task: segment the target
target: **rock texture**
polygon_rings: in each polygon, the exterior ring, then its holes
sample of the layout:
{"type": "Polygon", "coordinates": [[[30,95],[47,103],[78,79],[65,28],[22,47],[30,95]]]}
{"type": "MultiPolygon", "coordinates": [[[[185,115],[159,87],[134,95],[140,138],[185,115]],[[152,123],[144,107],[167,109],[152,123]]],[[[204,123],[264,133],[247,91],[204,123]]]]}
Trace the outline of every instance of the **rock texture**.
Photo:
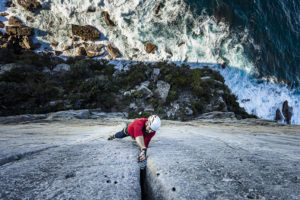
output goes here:
{"type": "Polygon", "coordinates": [[[149,42],[148,41],[145,45],[145,49],[148,54],[153,53],[151,54],[155,54],[156,50],[157,47],[153,44],[149,42]]]}
{"type": "Polygon", "coordinates": [[[106,24],[109,26],[115,26],[115,24],[110,18],[110,16],[108,12],[106,11],[103,12],[103,13],[105,20],[106,24]]]}
{"type": "Polygon", "coordinates": [[[129,199],[141,199],[142,192],[144,199],[230,199],[236,200],[245,199],[300,199],[300,171],[299,126],[288,126],[265,120],[241,120],[227,119],[221,120],[181,122],[163,120],[161,127],[150,143],[148,151],[148,162],[145,174],[140,173],[139,166],[136,160],[139,151],[135,141],[128,137],[111,141],[106,140],[108,136],[120,130],[129,122],[116,113],[111,115],[90,111],[89,118],[97,116],[97,120],[86,119],[82,120],[76,119],[80,114],[85,115],[87,110],[80,111],[68,111],[50,114],[53,118],[42,115],[29,115],[4,118],[0,116],[0,199],[129,199]],[[10,120],[9,124],[2,123],[6,120],[10,120]],[[140,185],[140,180],[142,185],[142,191],[140,185]]]}
{"type": "Polygon", "coordinates": [[[11,16],[8,20],[8,24],[14,26],[22,26],[22,24],[21,20],[14,16],[11,16]]]}
{"type": "Polygon", "coordinates": [[[288,101],[286,100],[283,104],[282,108],[282,112],[284,117],[284,121],[288,124],[291,124],[291,119],[293,112],[293,108],[289,106],[288,105],[288,101]]]}
{"type": "Polygon", "coordinates": [[[31,12],[35,12],[36,11],[42,7],[41,3],[35,0],[17,0],[17,3],[21,6],[26,10],[31,12]]]}
{"type": "Polygon", "coordinates": [[[8,35],[25,36],[30,36],[34,34],[34,29],[26,26],[6,26],[5,29],[6,27],[6,32],[8,35]]]}
{"type": "Polygon", "coordinates": [[[85,40],[89,40],[93,41],[99,39],[100,39],[100,32],[94,27],[89,25],[81,26],[72,24],[72,31],[73,35],[79,36],[80,37],[85,40]]]}
{"type": "Polygon", "coordinates": [[[121,56],[121,54],[119,50],[111,45],[107,45],[106,48],[106,49],[111,57],[114,59],[115,59],[121,56]]]}

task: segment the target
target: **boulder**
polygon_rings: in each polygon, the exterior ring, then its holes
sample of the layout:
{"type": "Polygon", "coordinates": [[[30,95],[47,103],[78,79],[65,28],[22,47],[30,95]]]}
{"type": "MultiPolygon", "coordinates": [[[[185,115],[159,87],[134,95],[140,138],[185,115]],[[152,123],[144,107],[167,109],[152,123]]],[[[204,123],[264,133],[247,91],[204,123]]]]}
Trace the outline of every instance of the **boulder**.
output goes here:
{"type": "Polygon", "coordinates": [[[151,75],[151,81],[152,79],[155,83],[158,79],[158,77],[160,73],[160,69],[158,68],[154,68],[151,75]]]}
{"type": "Polygon", "coordinates": [[[21,67],[21,65],[14,63],[11,63],[7,64],[0,66],[0,75],[8,71],[10,71],[15,68],[21,67]]]}
{"type": "Polygon", "coordinates": [[[105,51],[103,48],[105,46],[102,44],[86,44],[88,43],[84,44],[87,56],[92,58],[93,57],[100,56],[104,55],[105,51]]]}
{"type": "Polygon", "coordinates": [[[41,3],[35,0],[17,0],[17,3],[21,6],[26,10],[32,12],[34,12],[42,7],[41,3]]]}
{"type": "Polygon", "coordinates": [[[154,9],[154,14],[157,15],[158,15],[160,10],[162,7],[162,3],[158,3],[158,5],[157,3],[154,9]]]}
{"type": "Polygon", "coordinates": [[[1,12],[0,15],[4,17],[10,15],[6,12],[1,12]]]}
{"type": "Polygon", "coordinates": [[[91,51],[86,49],[86,52],[87,56],[91,58],[104,55],[105,52],[104,49],[99,50],[101,51],[94,52],[96,51],[91,51]]]}
{"type": "Polygon", "coordinates": [[[72,31],[73,35],[74,35],[78,36],[85,40],[89,40],[93,41],[99,39],[100,39],[100,35],[101,35],[99,31],[94,27],[89,25],[81,26],[72,24],[72,31]]]}
{"type": "Polygon", "coordinates": [[[63,63],[56,65],[53,70],[53,72],[69,71],[70,71],[70,65],[63,63]]]}
{"type": "Polygon", "coordinates": [[[86,54],[87,56],[86,51],[84,47],[79,47],[78,52],[78,56],[86,56],[86,54]]]}
{"type": "Polygon", "coordinates": [[[105,18],[105,21],[108,26],[115,26],[115,24],[110,18],[110,16],[107,11],[104,11],[103,14],[105,18]]]}
{"type": "Polygon", "coordinates": [[[89,119],[90,115],[90,111],[88,110],[83,110],[74,116],[77,118],[82,119],[89,119]]]}
{"type": "Polygon", "coordinates": [[[107,44],[106,49],[111,57],[114,59],[115,59],[121,56],[121,54],[117,48],[112,47],[112,45],[108,45],[107,44]]]}
{"type": "MultiPolygon", "coordinates": [[[[5,26],[3,22],[1,20],[0,22],[0,28],[4,28],[5,26]]],[[[2,32],[1,31],[1,33],[2,33],[2,32]]]]}
{"type": "Polygon", "coordinates": [[[153,44],[149,42],[148,41],[145,45],[145,49],[148,54],[151,54],[149,53],[155,54],[157,48],[156,45],[153,44]]]}
{"type": "Polygon", "coordinates": [[[283,118],[282,113],[281,115],[280,109],[277,108],[276,110],[276,114],[275,119],[277,121],[281,121],[283,118]]]}
{"type": "Polygon", "coordinates": [[[20,46],[24,49],[28,49],[29,50],[34,49],[34,45],[32,39],[27,36],[24,36],[22,42],[20,42],[20,46]]]}
{"type": "Polygon", "coordinates": [[[169,92],[170,88],[170,84],[164,81],[160,80],[158,80],[156,85],[157,87],[156,91],[161,99],[165,102],[169,92]]]}
{"type": "Polygon", "coordinates": [[[5,29],[6,27],[6,32],[8,35],[25,36],[30,36],[34,34],[34,29],[26,26],[6,26],[5,29]]]}
{"type": "Polygon", "coordinates": [[[217,1],[216,2],[213,11],[213,15],[218,22],[222,21],[230,25],[233,21],[233,11],[231,7],[227,4],[223,2],[217,1]]]}
{"type": "Polygon", "coordinates": [[[137,91],[141,93],[143,96],[143,97],[147,99],[148,98],[152,97],[153,95],[152,91],[147,87],[144,85],[140,85],[140,86],[138,89],[137,87],[137,91]]]}
{"type": "Polygon", "coordinates": [[[8,20],[8,24],[14,26],[22,26],[22,23],[20,19],[14,16],[11,16],[8,20]]]}
{"type": "Polygon", "coordinates": [[[293,112],[293,108],[288,106],[288,101],[286,100],[283,104],[282,108],[282,112],[285,119],[284,120],[287,124],[291,124],[291,119],[293,112]]]}

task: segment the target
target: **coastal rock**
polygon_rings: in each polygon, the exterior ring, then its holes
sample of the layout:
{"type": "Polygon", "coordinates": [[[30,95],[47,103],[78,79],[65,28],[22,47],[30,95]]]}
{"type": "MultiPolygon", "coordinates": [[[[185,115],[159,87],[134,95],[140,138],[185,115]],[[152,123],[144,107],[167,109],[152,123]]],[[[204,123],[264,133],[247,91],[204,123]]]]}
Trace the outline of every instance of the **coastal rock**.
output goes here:
{"type": "Polygon", "coordinates": [[[27,49],[29,50],[34,49],[34,44],[32,40],[32,39],[27,36],[24,36],[22,42],[21,41],[20,45],[23,49],[27,49]]]}
{"type": "Polygon", "coordinates": [[[9,14],[6,12],[1,12],[0,15],[4,17],[8,16],[9,14]]]}
{"type": "Polygon", "coordinates": [[[86,56],[87,55],[86,51],[84,47],[79,47],[78,52],[78,56],[86,56]]]}
{"type": "Polygon", "coordinates": [[[291,119],[293,112],[293,108],[288,106],[288,101],[286,100],[283,104],[282,108],[282,112],[285,119],[284,120],[287,124],[291,124],[291,119]]]}
{"type": "Polygon", "coordinates": [[[85,46],[85,48],[87,56],[92,58],[93,57],[101,56],[104,55],[105,51],[103,48],[105,46],[102,44],[84,44],[85,46]]]}
{"type": "Polygon", "coordinates": [[[213,15],[218,22],[222,21],[228,24],[232,24],[233,20],[233,11],[231,7],[227,4],[223,2],[217,1],[215,4],[213,11],[213,15]]]}
{"type": "Polygon", "coordinates": [[[110,16],[107,11],[104,11],[103,14],[105,18],[105,21],[108,26],[115,26],[115,24],[110,18],[110,16]]]}
{"type": "Polygon", "coordinates": [[[151,81],[152,79],[155,83],[158,79],[158,77],[160,73],[160,69],[158,68],[154,68],[151,75],[151,81]]]}
{"type": "Polygon", "coordinates": [[[275,120],[277,121],[281,121],[283,118],[282,113],[281,115],[280,109],[276,109],[276,113],[275,120]]]}
{"type": "Polygon", "coordinates": [[[121,56],[121,55],[120,51],[116,48],[112,47],[112,45],[108,45],[107,44],[106,49],[111,57],[114,59],[115,59],[121,56]]]}
{"type": "Polygon", "coordinates": [[[148,54],[151,54],[149,53],[155,54],[157,48],[156,45],[153,44],[149,42],[148,41],[145,45],[145,49],[148,54]]]}
{"type": "Polygon", "coordinates": [[[158,81],[157,82],[157,86],[156,84],[157,88],[156,91],[161,99],[165,102],[169,92],[170,88],[170,84],[164,81],[160,80],[158,81]]]}
{"type": "MultiPolygon", "coordinates": [[[[0,22],[0,28],[4,28],[5,26],[3,22],[1,20],[0,22]]],[[[2,32],[1,33],[2,35],[2,32]]]]}
{"type": "Polygon", "coordinates": [[[90,111],[88,110],[82,110],[81,112],[75,115],[76,118],[83,119],[89,119],[90,115],[90,111]]]}
{"type": "Polygon", "coordinates": [[[10,8],[15,7],[15,4],[11,1],[7,1],[5,4],[6,7],[12,7],[10,8]]]}
{"type": "Polygon", "coordinates": [[[73,35],[79,36],[80,37],[85,40],[89,40],[93,41],[99,39],[100,39],[100,32],[94,27],[89,25],[81,26],[72,24],[72,31],[73,35]]]}
{"type": "Polygon", "coordinates": [[[59,64],[54,67],[53,72],[70,71],[71,67],[70,69],[70,65],[62,63],[63,64],[59,64]]]}
{"type": "Polygon", "coordinates": [[[162,7],[162,3],[158,3],[158,5],[157,3],[154,9],[154,14],[157,15],[158,15],[160,10],[162,7]]]}
{"type": "Polygon", "coordinates": [[[14,16],[11,16],[8,20],[8,24],[14,26],[22,26],[22,23],[20,19],[14,16]]]}
{"type": "Polygon", "coordinates": [[[137,91],[141,93],[143,96],[143,97],[147,99],[148,98],[152,97],[153,95],[152,91],[147,87],[144,85],[139,85],[141,86],[137,88],[137,91]]]}
{"type": "Polygon", "coordinates": [[[52,42],[49,44],[53,47],[57,47],[59,43],[57,42],[52,42]]]}
{"type": "Polygon", "coordinates": [[[34,29],[26,26],[7,26],[5,27],[6,29],[6,33],[9,35],[26,36],[30,36],[34,34],[34,29]]]}
{"type": "Polygon", "coordinates": [[[26,10],[31,12],[35,12],[37,10],[42,7],[41,3],[35,0],[17,0],[17,3],[21,6],[26,10]]]}

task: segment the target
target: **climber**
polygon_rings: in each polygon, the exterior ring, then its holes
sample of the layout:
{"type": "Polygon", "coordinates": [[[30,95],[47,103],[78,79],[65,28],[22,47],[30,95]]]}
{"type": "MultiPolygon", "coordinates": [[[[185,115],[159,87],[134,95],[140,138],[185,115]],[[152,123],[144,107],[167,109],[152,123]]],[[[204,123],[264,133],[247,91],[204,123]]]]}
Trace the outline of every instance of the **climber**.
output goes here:
{"type": "Polygon", "coordinates": [[[159,128],[161,124],[161,122],[160,118],[156,115],[151,115],[148,119],[146,118],[141,118],[137,119],[129,124],[129,125],[122,130],[118,132],[113,135],[109,136],[108,140],[112,140],[116,138],[123,138],[129,136],[130,136],[135,139],[137,143],[140,148],[141,152],[138,157],[139,162],[145,161],[146,157],[147,149],[151,139],[159,128]]]}

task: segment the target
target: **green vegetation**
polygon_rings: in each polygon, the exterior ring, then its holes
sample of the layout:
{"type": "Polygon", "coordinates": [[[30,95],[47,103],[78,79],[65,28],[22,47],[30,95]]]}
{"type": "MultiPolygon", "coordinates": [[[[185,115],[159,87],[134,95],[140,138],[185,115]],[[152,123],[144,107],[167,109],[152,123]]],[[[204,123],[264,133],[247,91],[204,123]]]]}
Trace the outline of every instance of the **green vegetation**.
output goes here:
{"type": "MultiPolygon", "coordinates": [[[[238,104],[236,98],[224,84],[224,79],[219,73],[207,67],[192,69],[186,65],[177,66],[171,63],[161,62],[154,64],[148,64],[138,63],[132,66],[127,70],[116,71],[116,69],[105,60],[100,60],[71,58],[66,61],[47,55],[38,55],[30,52],[18,55],[12,54],[11,52],[1,50],[3,59],[0,63],[15,63],[20,65],[0,75],[0,115],[4,116],[9,115],[29,113],[44,113],[67,109],[100,108],[105,111],[125,111],[129,113],[129,118],[146,117],[151,113],[141,112],[140,114],[129,108],[130,103],[139,101],[138,107],[145,105],[150,105],[154,108],[155,112],[166,118],[166,113],[172,102],[182,101],[180,99],[183,92],[190,94],[191,98],[187,105],[179,102],[182,110],[182,116],[179,118],[183,120],[196,116],[205,112],[208,104],[211,104],[215,96],[222,96],[225,103],[221,103],[213,109],[222,110],[226,107],[228,111],[232,111],[242,118],[250,117],[238,104]],[[156,84],[151,78],[153,68],[160,68],[160,73],[157,80],[162,80],[170,84],[170,89],[166,101],[157,97],[156,84]],[[136,90],[136,86],[140,85],[143,81],[151,81],[148,87],[155,95],[145,100],[141,91],[136,90]],[[43,72],[44,68],[52,70],[56,65],[61,63],[65,63],[71,66],[69,71],[54,72],[43,72]],[[190,113],[185,112],[185,107],[189,107],[193,112],[192,116],[186,116],[190,113]],[[220,95],[216,92],[220,90],[224,91],[220,95]],[[125,91],[132,91],[127,93],[123,95],[125,91]]],[[[179,116],[173,116],[174,120],[179,116]]]]}

